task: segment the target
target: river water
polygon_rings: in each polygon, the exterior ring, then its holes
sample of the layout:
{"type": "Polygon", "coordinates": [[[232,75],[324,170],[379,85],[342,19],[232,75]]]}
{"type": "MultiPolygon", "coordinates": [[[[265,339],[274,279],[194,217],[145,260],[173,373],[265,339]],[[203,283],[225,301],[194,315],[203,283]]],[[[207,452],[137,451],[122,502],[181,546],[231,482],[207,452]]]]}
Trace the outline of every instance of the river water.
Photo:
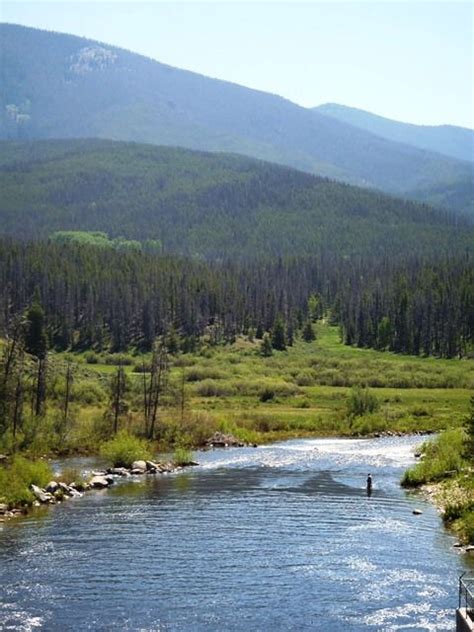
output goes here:
{"type": "MultiPolygon", "coordinates": [[[[121,480],[110,490],[95,492],[0,526],[0,630],[96,631],[115,630],[163,631],[194,630],[224,631],[285,630],[359,631],[376,630],[453,630],[458,577],[467,567],[467,560],[453,548],[454,539],[442,527],[437,511],[420,497],[403,491],[398,483],[402,471],[413,462],[413,451],[420,437],[359,440],[298,440],[261,447],[196,453],[200,466],[172,475],[121,480]],[[370,470],[374,483],[373,495],[367,498],[364,481],[370,470]],[[422,515],[412,515],[414,507],[423,510],[422,515]]],[[[93,467],[86,459],[80,465],[93,467]]]]}

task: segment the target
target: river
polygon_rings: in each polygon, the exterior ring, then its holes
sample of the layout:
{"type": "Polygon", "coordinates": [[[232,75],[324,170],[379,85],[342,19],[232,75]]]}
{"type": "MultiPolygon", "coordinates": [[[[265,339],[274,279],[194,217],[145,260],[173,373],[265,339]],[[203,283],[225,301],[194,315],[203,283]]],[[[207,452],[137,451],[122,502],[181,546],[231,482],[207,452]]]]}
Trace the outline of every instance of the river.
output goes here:
{"type": "MultiPolygon", "coordinates": [[[[322,439],[292,441],[260,447],[196,453],[200,466],[171,475],[120,480],[112,489],[85,495],[0,526],[0,630],[97,631],[190,631],[319,630],[328,632],[373,630],[436,631],[453,630],[458,578],[469,562],[453,547],[454,538],[443,529],[436,509],[417,495],[405,493],[397,484],[403,470],[413,462],[413,447],[421,442],[419,436],[362,440],[322,439]],[[366,495],[365,482],[369,470],[375,482],[372,497],[366,495]],[[414,507],[424,511],[420,516],[412,513],[414,507]]],[[[94,466],[89,459],[78,463],[85,468],[94,466]]]]}

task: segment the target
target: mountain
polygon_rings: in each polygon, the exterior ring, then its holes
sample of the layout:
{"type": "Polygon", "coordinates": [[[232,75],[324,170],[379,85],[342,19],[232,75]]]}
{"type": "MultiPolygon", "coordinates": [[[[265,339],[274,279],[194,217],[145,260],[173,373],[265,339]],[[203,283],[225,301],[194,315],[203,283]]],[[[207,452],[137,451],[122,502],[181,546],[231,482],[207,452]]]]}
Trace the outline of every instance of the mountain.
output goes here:
{"type": "Polygon", "coordinates": [[[312,173],[408,197],[415,191],[419,195],[434,188],[453,187],[472,178],[471,166],[467,163],[382,138],[326,115],[300,107],[280,97],[174,68],[130,52],[82,38],[3,23],[0,27],[2,88],[0,96],[0,139],[75,138],[95,137],[176,146],[213,151],[236,152],[286,165],[312,173]]]}
{"type": "Polygon", "coordinates": [[[462,160],[474,162],[474,130],[450,125],[430,126],[410,124],[401,122],[380,116],[363,110],[333,103],[328,103],[312,108],[315,112],[329,116],[392,141],[402,143],[462,160]]]}
{"type": "Polygon", "coordinates": [[[3,234],[23,238],[45,238],[57,231],[99,231],[133,240],[160,240],[164,252],[211,259],[311,255],[326,252],[332,255],[374,255],[395,258],[416,252],[421,254],[460,251],[473,245],[473,227],[468,221],[457,220],[458,228],[450,216],[423,205],[395,198],[376,192],[328,180],[289,168],[237,155],[93,139],[89,140],[0,141],[0,224],[3,234]]]}

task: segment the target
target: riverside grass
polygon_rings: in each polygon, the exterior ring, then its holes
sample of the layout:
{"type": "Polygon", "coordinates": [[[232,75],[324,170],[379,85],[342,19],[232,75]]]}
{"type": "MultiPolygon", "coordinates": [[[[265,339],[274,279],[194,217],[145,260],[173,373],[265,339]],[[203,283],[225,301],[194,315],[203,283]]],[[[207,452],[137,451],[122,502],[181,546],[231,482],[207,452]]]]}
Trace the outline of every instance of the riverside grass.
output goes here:
{"type": "Polygon", "coordinates": [[[43,488],[52,478],[52,471],[48,463],[39,460],[33,461],[16,454],[11,460],[6,467],[0,467],[0,503],[4,503],[10,508],[21,506],[30,506],[33,502],[35,498],[29,487],[33,484],[43,488]]]}
{"type": "Polygon", "coordinates": [[[402,486],[409,488],[423,487],[429,490],[435,501],[442,511],[443,520],[447,526],[457,533],[463,543],[474,544],[474,456],[466,454],[466,434],[463,428],[454,428],[442,432],[433,440],[425,442],[419,449],[424,453],[421,461],[405,472],[401,482],[402,486]]]}

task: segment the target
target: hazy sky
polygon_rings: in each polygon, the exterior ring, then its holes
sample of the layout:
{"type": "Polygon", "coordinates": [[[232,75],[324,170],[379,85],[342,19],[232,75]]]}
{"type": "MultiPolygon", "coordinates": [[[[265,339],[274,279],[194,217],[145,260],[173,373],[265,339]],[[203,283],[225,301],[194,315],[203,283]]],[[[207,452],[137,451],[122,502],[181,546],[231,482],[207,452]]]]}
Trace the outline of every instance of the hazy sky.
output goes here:
{"type": "Polygon", "coordinates": [[[80,35],[123,47],[171,65],[278,94],[304,106],[312,106],[327,102],[336,102],[365,109],[403,121],[430,124],[449,123],[474,128],[473,69],[473,20],[474,6],[471,2],[411,1],[386,2],[379,0],[368,2],[277,2],[268,0],[259,2],[180,2],[134,2],[117,0],[113,2],[83,1],[25,2],[12,0],[1,3],[1,20],[80,35]]]}

